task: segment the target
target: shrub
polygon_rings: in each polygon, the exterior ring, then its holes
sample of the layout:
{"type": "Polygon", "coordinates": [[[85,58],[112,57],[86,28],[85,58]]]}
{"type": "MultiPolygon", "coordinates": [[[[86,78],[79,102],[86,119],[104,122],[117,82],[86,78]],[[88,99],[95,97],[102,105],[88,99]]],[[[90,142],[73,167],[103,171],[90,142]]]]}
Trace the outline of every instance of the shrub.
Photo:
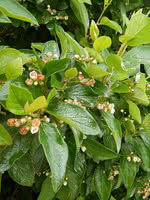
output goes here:
{"type": "Polygon", "coordinates": [[[94,200],[99,199],[103,200],[138,199],[148,199],[150,194],[150,122],[149,105],[150,85],[149,80],[150,72],[149,67],[150,59],[149,55],[150,49],[150,20],[148,16],[149,2],[144,0],[132,1],[103,0],[105,1],[89,0],[53,1],[41,0],[31,1],[1,0],[0,5],[1,38],[0,55],[0,174],[2,185],[1,199],[27,199],[49,200],[53,199],[64,200],[94,200]],[[17,184],[13,185],[12,178],[17,184]],[[9,187],[5,188],[6,183],[9,187]]]}

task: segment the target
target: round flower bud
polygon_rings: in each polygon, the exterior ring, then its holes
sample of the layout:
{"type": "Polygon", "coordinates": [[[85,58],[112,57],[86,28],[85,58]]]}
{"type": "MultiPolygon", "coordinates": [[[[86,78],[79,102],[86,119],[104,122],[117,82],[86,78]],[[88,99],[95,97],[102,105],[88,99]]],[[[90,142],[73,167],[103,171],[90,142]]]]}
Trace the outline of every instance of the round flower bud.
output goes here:
{"type": "Polygon", "coordinates": [[[86,150],[86,147],[85,146],[81,146],[82,153],[83,152],[87,151],[86,150]]]}
{"type": "Polygon", "coordinates": [[[25,124],[27,121],[27,119],[25,118],[21,118],[20,120],[21,124],[25,124]]]}
{"type": "Polygon", "coordinates": [[[10,118],[9,120],[8,118],[7,124],[10,126],[14,126],[15,122],[15,118],[10,118]]]}
{"type": "Polygon", "coordinates": [[[83,75],[79,75],[78,78],[79,82],[80,81],[84,79],[84,76],[83,75]]]}
{"type": "Polygon", "coordinates": [[[66,16],[63,18],[67,21],[69,17],[67,16],[66,16]]]}
{"type": "Polygon", "coordinates": [[[30,130],[32,134],[34,134],[38,132],[39,131],[39,127],[38,126],[36,127],[31,127],[30,130]]]}
{"type": "Polygon", "coordinates": [[[20,120],[16,119],[14,125],[16,126],[14,127],[19,127],[21,124],[20,120]]]}
{"type": "Polygon", "coordinates": [[[28,131],[26,127],[24,126],[22,126],[19,131],[21,135],[26,135],[28,131]]]}
{"type": "Polygon", "coordinates": [[[33,119],[31,123],[33,127],[39,127],[41,122],[40,118],[36,118],[34,119],[33,119]]]}
{"type": "Polygon", "coordinates": [[[35,81],[34,84],[36,87],[38,85],[38,81],[35,81]]]}
{"type": "Polygon", "coordinates": [[[133,159],[129,156],[128,155],[127,159],[129,162],[133,159]]]}
{"type": "Polygon", "coordinates": [[[67,181],[65,180],[63,184],[65,186],[67,186],[67,181]]]}
{"type": "Polygon", "coordinates": [[[44,76],[43,74],[38,74],[37,77],[38,80],[43,81],[45,77],[44,76]]]}
{"type": "Polygon", "coordinates": [[[35,71],[33,71],[29,73],[29,75],[32,80],[36,80],[37,78],[37,72],[35,71]]]}
{"type": "Polygon", "coordinates": [[[26,85],[31,86],[33,84],[33,80],[32,79],[28,79],[25,81],[26,85]]]}

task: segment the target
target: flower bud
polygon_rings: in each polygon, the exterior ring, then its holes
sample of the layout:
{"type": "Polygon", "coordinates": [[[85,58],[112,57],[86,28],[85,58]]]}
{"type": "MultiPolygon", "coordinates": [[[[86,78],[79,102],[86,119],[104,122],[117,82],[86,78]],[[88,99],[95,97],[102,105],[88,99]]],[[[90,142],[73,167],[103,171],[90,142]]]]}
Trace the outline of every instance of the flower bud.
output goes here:
{"type": "Polygon", "coordinates": [[[41,123],[41,122],[40,118],[36,118],[32,120],[31,125],[34,127],[39,127],[41,123]]]}
{"type": "Polygon", "coordinates": [[[14,126],[15,122],[15,118],[10,118],[9,120],[8,118],[7,124],[10,126],[14,126]]]}
{"type": "Polygon", "coordinates": [[[22,126],[19,131],[21,135],[26,135],[28,131],[26,127],[27,126],[22,126]]]}
{"type": "Polygon", "coordinates": [[[45,77],[44,76],[43,74],[38,74],[37,77],[38,80],[43,81],[45,77]]]}
{"type": "Polygon", "coordinates": [[[32,134],[34,134],[38,132],[39,131],[39,127],[38,126],[36,127],[31,127],[30,130],[32,134]]]}
{"type": "Polygon", "coordinates": [[[37,72],[35,71],[33,71],[29,73],[29,75],[32,80],[36,80],[37,78],[37,72]]]}
{"type": "Polygon", "coordinates": [[[33,84],[33,80],[32,79],[28,79],[25,81],[26,85],[31,86],[33,84]]]}

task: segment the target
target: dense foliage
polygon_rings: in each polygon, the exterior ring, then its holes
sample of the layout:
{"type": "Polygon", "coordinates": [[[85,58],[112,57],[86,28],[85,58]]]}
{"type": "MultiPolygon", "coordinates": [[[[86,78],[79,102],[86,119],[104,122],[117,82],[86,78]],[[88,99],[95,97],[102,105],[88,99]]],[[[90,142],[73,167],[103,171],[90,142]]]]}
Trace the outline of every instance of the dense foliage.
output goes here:
{"type": "Polygon", "coordinates": [[[109,200],[148,199],[150,195],[150,115],[149,111],[150,87],[150,21],[149,14],[150,2],[145,0],[45,0],[0,0],[0,137],[0,199],[19,200],[29,199],[48,200],[109,200]]]}

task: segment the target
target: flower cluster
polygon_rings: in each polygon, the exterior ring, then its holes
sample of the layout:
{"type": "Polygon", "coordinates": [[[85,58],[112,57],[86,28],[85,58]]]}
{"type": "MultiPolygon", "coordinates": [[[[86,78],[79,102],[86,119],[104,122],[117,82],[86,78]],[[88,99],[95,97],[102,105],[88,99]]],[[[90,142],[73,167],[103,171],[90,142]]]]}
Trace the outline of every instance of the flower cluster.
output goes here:
{"type": "Polygon", "coordinates": [[[82,105],[79,101],[75,100],[67,99],[69,100],[65,99],[64,102],[67,103],[71,103],[79,106],[83,106],[82,105]]]}
{"type": "Polygon", "coordinates": [[[79,72],[78,79],[80,82],[81,83],[85,85],[94,87],[94,85],[96,81],[94,79],[84,78],[84,75],[83,77],[82,72],[79,72]]]}
{"type": "Polygon", "coordinates": [[[91,57],[87,56],[89,57],[86,57],[82,56],[82,57],[78,55],[75,55],[72,57],[74,60],[86,62],[87,63],[92,62],[93,64],[97,64],[97,62],[95,58],[91,57]]]}
{"type": "Polygon", "coordinates": [[[47,10],[51,15],[55,15],[57,11],[55,9],[51,9],[50,5],[47,5],[47,10]]]}
{"type": "Polygon", "coordinates": [[[138,194],[142,195],[142,198],[145,199],[149,197],[150,193],[150,179],[147,181],[145,181],[143,187],[142,187],[139,189],[137,191],[138,194]]]}
{"type": "Polygon", "coordinates": [[[115,109],[114,106],[116,105],[112,104],[109,104],[109,102],[101,104],[97,104],[96,108],[97,106],[97,109],[102,110],[104,110],[104,112],[109,112],[113,114],[115,113],[115,109]]]}
{"type": "Polygon", "coordinates": [[[42,85],[45,83],[43,82],[45,77],[44,76],[43,74],[39,74],[35,71],[31,71],[29,74],[29,78],[27,79],[26,79],[25,83],[27,83],[25,84],[29,86],[33,85],[37,86],[38,85],[42,85]]]}
{"type": "Polygon", "coordinates": [[[140,163],[141,162],[141,158],[139,158],[136,154],[135,155],[132,151],[131,154],[127,156],[127,159],[130,163],[131,161],[135,163],[137,163],[135,162],[140,163]]]}
{"type": "Polygon", "coordinates": [[[117,166],[113,166],[113,170],[112,168],[109,174],[108,179],[108,180],[112,181],[114,178],[116,176],[120,174],[119,167],[117,166]]]}
{"type": "Polygon", "coordinates": [[[37,133],[39,131],[39,127],[41,123],[41,119],[42,120],[46,122],[50,122],[50,118],[49,118],[46,116],[45,115],[43,119],[37,118],[33,118],[29,116],[26,116],[20,119],[14,118],[12,118],[8,119],[7,124],[10,126],[20,127],[19,132],[22,135],[26,135],[28,132],[29,131],[33,134],[37,133]]]}
{"type": "Polygon", "coordinates": [[[50,61],[58,58],[58,57],[55,53],[53,56],[52,52],[47,52],[47,54],[46,52],[42,58],[42,60],[45,64],[46,63],[50,61]]]}

